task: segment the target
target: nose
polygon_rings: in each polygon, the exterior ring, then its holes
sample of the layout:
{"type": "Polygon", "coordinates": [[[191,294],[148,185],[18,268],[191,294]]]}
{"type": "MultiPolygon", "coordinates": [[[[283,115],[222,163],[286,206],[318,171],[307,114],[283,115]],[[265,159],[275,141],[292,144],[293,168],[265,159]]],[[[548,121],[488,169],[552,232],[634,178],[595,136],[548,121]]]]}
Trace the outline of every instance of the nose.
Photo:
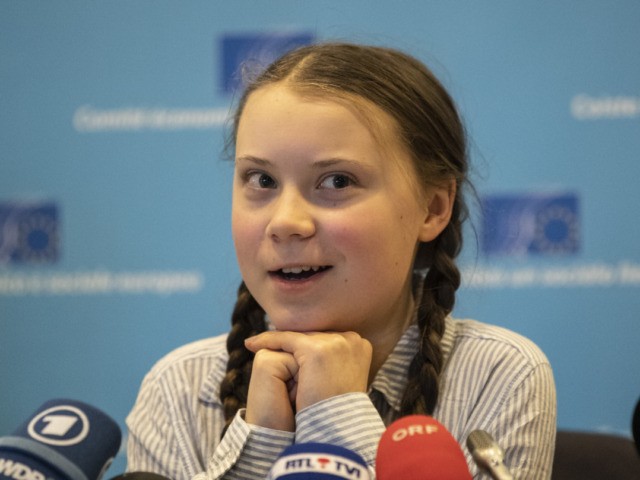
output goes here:
{"type": "Polygon", "coordinates": [[[272,204],[271,216],[267,225],[266,233],[272,240],[280,242],[292,239],[305,239],[315,235],[316,227],[313,211],[313,207],[304,196],[296,192],[289,190],[281,194],[272,204]]]}

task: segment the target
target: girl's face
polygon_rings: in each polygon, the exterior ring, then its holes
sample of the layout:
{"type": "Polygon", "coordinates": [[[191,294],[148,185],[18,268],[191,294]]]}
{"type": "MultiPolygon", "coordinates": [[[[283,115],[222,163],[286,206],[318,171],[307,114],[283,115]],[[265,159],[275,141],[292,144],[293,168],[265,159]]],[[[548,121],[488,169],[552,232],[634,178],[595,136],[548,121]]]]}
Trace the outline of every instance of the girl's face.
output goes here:
{"type": "Polygon", "coordinates": [[[254,297],[265,310],[276,329],[296,331],[354,331],[371,340],[391,330],[402,329],[412,312],[411,280],[412,266],[418,242],[432,240],[446,226],[450,211],[450,188],[435,189],[427,194],[421,193],[411,175],[411,160],[394,136],[393,120],[379,108],[369,105],[367,111],[374,112],[372,120],[382,136],[376,140],[355,109],[347,108],[343,102],[303,97],[280,83],[261,88],[250,95],[242,114],[237,133],[232,215],[233,238],[243,279],[254,297]]]}

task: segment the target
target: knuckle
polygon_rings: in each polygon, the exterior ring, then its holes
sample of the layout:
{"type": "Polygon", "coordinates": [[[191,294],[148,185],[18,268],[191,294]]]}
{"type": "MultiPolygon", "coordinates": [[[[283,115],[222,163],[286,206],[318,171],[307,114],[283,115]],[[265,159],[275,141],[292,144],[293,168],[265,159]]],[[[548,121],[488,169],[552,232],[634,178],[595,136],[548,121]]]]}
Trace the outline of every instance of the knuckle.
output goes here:
{"type": "Polygon", "coordinates": [[[256,352],[254,358],[254,364],[261,364],[269,360],[270,355],[270,351],[265,349],[263,349],[256,352]]]}

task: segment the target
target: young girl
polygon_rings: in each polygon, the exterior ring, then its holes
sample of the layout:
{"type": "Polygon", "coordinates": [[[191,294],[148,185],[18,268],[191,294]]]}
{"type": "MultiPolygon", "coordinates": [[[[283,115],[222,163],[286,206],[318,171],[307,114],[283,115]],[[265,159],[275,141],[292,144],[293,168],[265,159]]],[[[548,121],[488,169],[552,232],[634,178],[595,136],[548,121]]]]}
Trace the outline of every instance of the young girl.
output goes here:
{"type": "Polygon", "coordinates": [[[549,362],[533,343],[509,331],[470,320],[456,320],[450,316],[461,277],[454,261],[462,246],[462,227],[467,211],[463,195],[468,169],[464,130],[452,100],[429,70],[414,58],[392,49],[346,44],[325,44],[300,48],[281,57],[249,85],[237,107],[232,140],[235,153],[232,217],[234,241],[242,278],[229,334],[185,345],[160,361],[146,377],[129,420],[128,470],[154,471],[176,480],[195,478],[263,479],[280,452],[289,444],[317,441],[346,447],[360,454],[374,470],[377,445],[386,425],[402,416],[415,413],[432,415],[447,427],[463,448],[472,474],[481,477],[465,445],[468,434],[477,429],[487,430],[507,453],[505,461],[516,479],[549,479],[555,439],[555,389],[549,362]]]}

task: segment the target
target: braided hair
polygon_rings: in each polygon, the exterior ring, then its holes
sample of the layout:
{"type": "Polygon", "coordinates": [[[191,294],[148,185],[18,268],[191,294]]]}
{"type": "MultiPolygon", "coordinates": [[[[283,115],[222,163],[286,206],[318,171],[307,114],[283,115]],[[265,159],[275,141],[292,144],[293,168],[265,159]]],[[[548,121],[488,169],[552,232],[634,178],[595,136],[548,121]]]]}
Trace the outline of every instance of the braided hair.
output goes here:
{"type": "MultiPolygon", "coordinates": [[[[453,100],[438,80],[421,62],[402,52],[389,48],[341,43],[326,43],[302,47],[288,53],[270,65],[249,83],[238,103],[227,148],[232,151],[240,119],[247,100],[253,92],[267,85],[281,82],[300,94],[345,100],[361,111],[364,121],[372,117],[366,114],[371,105],[381,108],[395,120],[398,136],[413,160],[413,170],[423,191],[453,181],[455,185],[455,198],[450,222],[437,238],[430,242],[420,244],[414,264],[415,269],[426,271],[417,312],[420,340],[419,350],[409,366],[408,383],[401,403],[400,416],[412,414],[432,414],[438,401],[439,379],[443,366],[443,356],[440,344],[444,331],[445,319],[453,310],[456,291],[460,284],[460,275],[455,260],[462,247],[462,225],[468,214],[462,189],[467,185],[468,168],[465,132],[453,100]]],[[[253,355],[244,346],[243,339],[266,330],[265,313],[243,283],[239,288],[237,301],[232,317],[232,326],[227,343],[229,358],[226,375],[221,384],[220,396],[228,426],[238,409],[246,405],[253,355]]],[[[370,124],[374,134],[376,125],[370,124]]]]}

